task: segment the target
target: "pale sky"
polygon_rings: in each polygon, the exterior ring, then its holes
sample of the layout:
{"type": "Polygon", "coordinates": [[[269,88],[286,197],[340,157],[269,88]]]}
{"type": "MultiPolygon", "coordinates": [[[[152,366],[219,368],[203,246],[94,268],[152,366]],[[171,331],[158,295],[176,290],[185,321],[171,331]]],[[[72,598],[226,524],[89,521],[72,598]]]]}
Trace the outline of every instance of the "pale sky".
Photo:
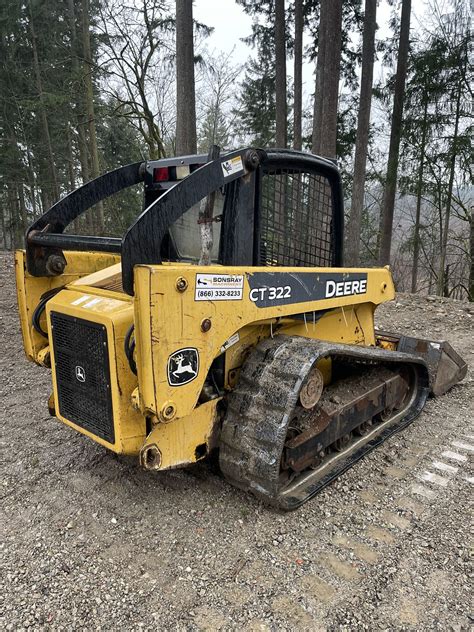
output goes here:
{"type": "MultiPolygon", "coordinates": [[[[248,58],[252,53],[252,49],[239,40],[251,33],[252,20],[234,0],[194,0],[194,18],[214,28],[214,32],[206,41],[209,50],[221,51],[228,53],[234,49],[234,63],[244,65],[248,58]]],[[[379,27],[376,36],[378,40],[390,34],[388,23],[390,15],[390,8],[386,0],[382,0],[377,9],[377,22],[379,27]]],[[[304,92],[309,95],[314,89],[314,64],[305,61],[303,70],[304,92]]],[[[412,28],[417,28],[419,18],[426,9],[426,0],[412,0],[412,28]]],[[[291,58],[288,62],[288,75],[293,75],[292,61],[291,58]]],[[[379,64],[375,71],[375,80],[379,79],[381,68],[379,64]]],[[[305,43],[309,43],[309,38],[305,43]]]]}

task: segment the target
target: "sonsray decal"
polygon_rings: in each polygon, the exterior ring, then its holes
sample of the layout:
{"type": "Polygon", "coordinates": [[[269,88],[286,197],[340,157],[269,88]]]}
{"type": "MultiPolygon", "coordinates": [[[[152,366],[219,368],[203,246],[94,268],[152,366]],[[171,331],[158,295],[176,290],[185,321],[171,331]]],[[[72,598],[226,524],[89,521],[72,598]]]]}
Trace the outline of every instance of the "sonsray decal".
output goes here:
{"type": "Polygon", "coordinates": [[[249,298],[260,308],[350,296],[365,294],[367,290],[367,273],[342,273],[304,272],[300,273],[266,272],[247,273],[247,279],[250,287],[249,298]]]}
{"type": "Polygon", "coordinates": [[[216,301],[226,301],[241,300],[243,293],[243,275],[216,274],[200,273],[196,275],[195,301],[203,301],[207,300],[216,301]]]}

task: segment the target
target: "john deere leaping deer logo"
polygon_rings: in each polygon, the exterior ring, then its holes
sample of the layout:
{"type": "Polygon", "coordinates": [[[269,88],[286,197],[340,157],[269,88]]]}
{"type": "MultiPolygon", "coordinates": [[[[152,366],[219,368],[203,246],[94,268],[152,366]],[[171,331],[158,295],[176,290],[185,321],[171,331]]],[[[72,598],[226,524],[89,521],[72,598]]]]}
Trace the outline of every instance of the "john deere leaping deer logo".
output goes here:
{"type": "Polygon", "coordinates": [[[169,386],[180,386],[190,382],[197,377],[199,369],[199,357],[197,349],[193,348],[184,348],[175,352],[169,357],[167,370],[169,386]]]}
{"type": "Polygon", "coordinates": [[[82,366],[78,365],[76,366],[75,367],[75,376],[78,381],[82,383],[86,382],[86,377],[84,368],[82,366]]]}

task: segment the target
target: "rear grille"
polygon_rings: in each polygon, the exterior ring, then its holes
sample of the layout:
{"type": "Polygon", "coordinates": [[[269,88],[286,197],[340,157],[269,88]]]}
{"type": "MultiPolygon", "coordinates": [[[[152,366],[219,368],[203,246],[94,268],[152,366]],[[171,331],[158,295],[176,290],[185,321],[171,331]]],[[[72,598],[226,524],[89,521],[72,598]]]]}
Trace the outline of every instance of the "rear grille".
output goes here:
{"type": "Polygon", "coordinates": [[[108,347],[106,328],[99,324],[52,311],[51,316],[56,381],[58,394],[58,408],[61,416],[111,443],[115,440],[112,409],[108,347]]]}

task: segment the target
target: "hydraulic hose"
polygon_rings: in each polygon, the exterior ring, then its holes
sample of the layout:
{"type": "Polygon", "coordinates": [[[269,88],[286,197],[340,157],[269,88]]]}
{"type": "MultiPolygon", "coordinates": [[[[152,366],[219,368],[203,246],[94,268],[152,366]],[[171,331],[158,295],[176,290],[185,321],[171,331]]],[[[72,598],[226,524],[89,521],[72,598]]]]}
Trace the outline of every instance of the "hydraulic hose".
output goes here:
{"type": "Polygon", "coordinates": [[[35,331],[47,339],[48,337],[47,331],[46,333],[41,326],[40,320],[45,308],[47,302],[63,288],[63,286],[52,289],[48,291],[42,295],[40,301],[35,309],[33,313],[32,320],[32,324],[35,331]]]}
{"type": "Polygon", "coordinates": [[[135,346],[136,346],[134,334],[134,325],[132,324],[128,330],[124,340],[124,349],[131,371],[137,376],[137,370],[136,363],[134,357],[135,346]]]}

